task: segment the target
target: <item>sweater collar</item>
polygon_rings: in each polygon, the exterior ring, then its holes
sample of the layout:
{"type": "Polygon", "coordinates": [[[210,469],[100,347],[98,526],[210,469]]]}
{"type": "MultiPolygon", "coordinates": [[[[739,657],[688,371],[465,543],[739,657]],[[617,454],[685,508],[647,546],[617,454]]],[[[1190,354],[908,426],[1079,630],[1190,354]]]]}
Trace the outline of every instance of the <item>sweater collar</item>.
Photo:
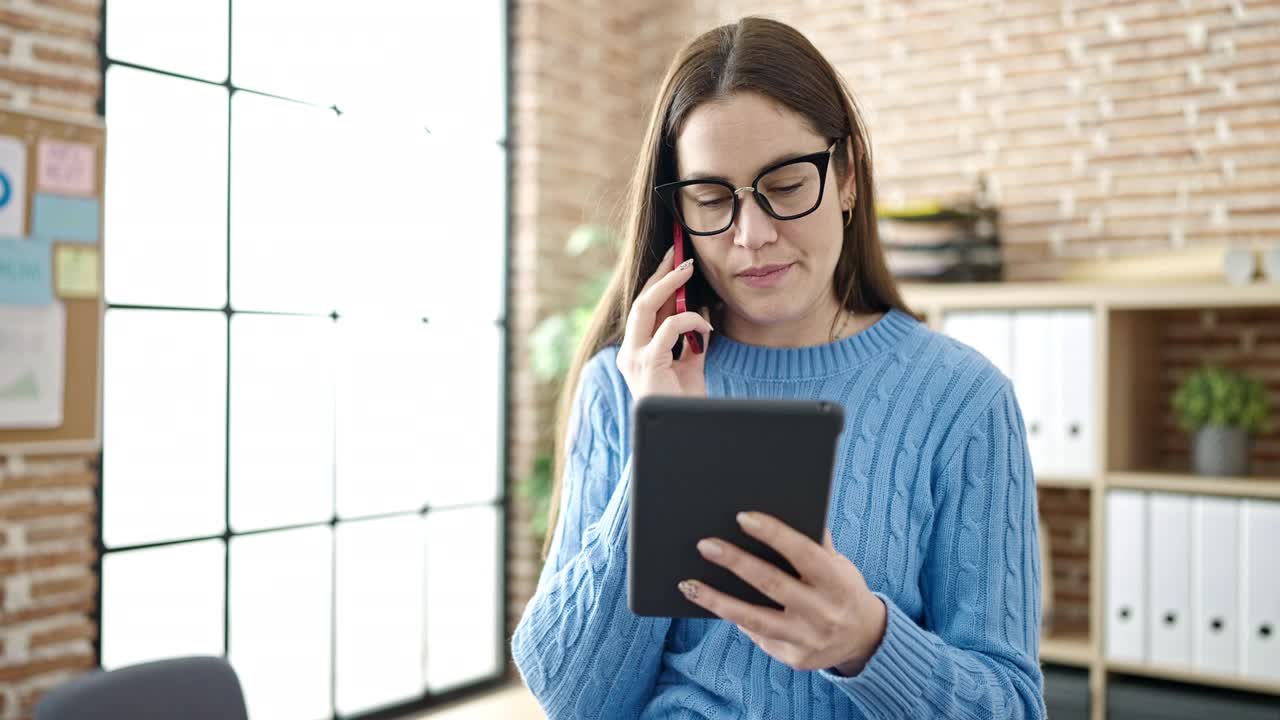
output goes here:
{"type": "Polygon", "coordinates": [[[855,334],[831,343],[802,347],[768,347],[745,344],[713,333],[708,351],[707,366],[742,376],[773,380],[784,380],[831,375],[848,369],[894,346],[919,324],[915,318],[895,308],[891,308],[882,317],[870,326],[855,334]]]}

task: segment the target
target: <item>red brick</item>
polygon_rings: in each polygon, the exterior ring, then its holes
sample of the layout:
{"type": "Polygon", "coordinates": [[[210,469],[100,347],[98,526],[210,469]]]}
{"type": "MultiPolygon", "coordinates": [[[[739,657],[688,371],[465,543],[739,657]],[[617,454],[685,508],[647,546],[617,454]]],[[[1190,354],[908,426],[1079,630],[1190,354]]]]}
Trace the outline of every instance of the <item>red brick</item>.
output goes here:
{"type": "Polygon", "coordinates": [[[14,683],[30,680],[46,674],[62,671],[73,670],[86,670],[96,666],[96,662],[92,654],[75,653],[57,657],[0,666],[0,683],[14,683]]]}
{"type": "Polygon", "coordinates": [[[100,82],[98,76],[91,79],[61,75],[55,73],[5,66],[0,66],[0,79],[10,81],[16,84],[33,87],[40,86],[71,92],[80,93],[95,94],[99,92],[100,82]]]}
{"type": "Polygon", "coordinates": [[[98,57],[94,54],[89,53],[68,51],[51,46],[35,43],[32,47],[32,57],[38,61],[62,66],[75,67],[92,70],[100,69],[98,57]]]}
{"type": "Polygon", "coordinates": [[[83,617],[69,619],[67,623],[56,628],[31,634],[29,641],[29,646],[32,650],[44,648],[54,645],[82,640],[93,640],[97,635],[97,629],[95,624],[83,617]]]}
{"type": "Polygon", "coordinates": [[[48,474],[38,473],[31,473],[9,476],[0,485],[0,490],[7,489],[77,488],[91,488],[96,486],[97,480],[94,472],[87,470],[48,474]]]}
{"type": "Polygon", "coordinates": [[[86,597],[72,597],[0,614],[0,626],[9,626],[21,623],[48,619],[69,614],[88,614],[93,612],[96,606],[96,599],[92,596],[86,597]]]}
{"type": "Polygon", "coordinates": [[[36,5],[46,7],[55,8],[65,13],[69,13],[96,20],[100,17],[101,0],[94,1],[72,0],[34,0],[36,5]]]}
{"type": "Polygon", "coordinates": [[[52,596],[73,593],[83,596],[93,596],[97,588],[97,578],[90,573],[79,577],[33,582],[31,586],[31,598],[38,600],[52,596]]]}
{"type": "Polygon", "coordinates": [[[26,540],[28,544],[33,545],[48,542],[78,540],[91,543],[97,538],[97,526],[86,517],[73,525],[65,526],[35,526],[26,528],[26,540]]]}
{"type": "Polygon", "coordinates": [[[0,558],[0,577],[19,572],[46,569],[66,565],[86,567],[92,566],[97,556],[95,551],[89,550],[71,550],[73,551],[56,552],[17,557],[0,558]]]}
{"type": "Polygon", "coordinates": [[[17,503],[0,508],[0,520],[6,520],[10,521],[63,516],[93,516],[96,512],[96,504],[92,502],[65,502],[59,501],[47,502],[30,501],[17,503]]]}
{"type": "Polygon", "coordinates": [[[63,22],[43,14],[26,12],[16,9],[0,9],[0,26],[5,26],[16,29],[91,42],[97,42],[99,30],[95,27],[84,27],[80,25],[63,22]]]}
{"type": "Polygon", "coordinates": [[[75,115],[82,115],[86,117],[96,116],[96,95],[87,94],[76,96],[52,96],[37,89],[30,99],[30,106],[33,110],[75,115]]]}

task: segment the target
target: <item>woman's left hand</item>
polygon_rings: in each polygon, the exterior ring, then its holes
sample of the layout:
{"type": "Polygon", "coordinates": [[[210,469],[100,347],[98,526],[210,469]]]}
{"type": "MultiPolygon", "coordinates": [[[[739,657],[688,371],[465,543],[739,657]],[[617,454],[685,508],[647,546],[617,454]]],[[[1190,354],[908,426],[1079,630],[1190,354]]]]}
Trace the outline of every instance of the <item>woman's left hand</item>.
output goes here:
{"type": "Polygon", "coordinates": [[[685,580],[678,588],[691,601],[741,628],[765,653],[798,670],[832,669],[847,677],[860,672],[882,640],[888,613],[883,602],[871,592],[857,567],[835,549],[829,531],[822,546],[772,516],[751,512],[738,514],[739,524],[748,535],[773,548],[799,572],[799,579],[724,540],[708,538],[697,543],[702,557],[726,568],[784,608],[780,610],[746,603],[716,590],[697,580],[685,580]]]}

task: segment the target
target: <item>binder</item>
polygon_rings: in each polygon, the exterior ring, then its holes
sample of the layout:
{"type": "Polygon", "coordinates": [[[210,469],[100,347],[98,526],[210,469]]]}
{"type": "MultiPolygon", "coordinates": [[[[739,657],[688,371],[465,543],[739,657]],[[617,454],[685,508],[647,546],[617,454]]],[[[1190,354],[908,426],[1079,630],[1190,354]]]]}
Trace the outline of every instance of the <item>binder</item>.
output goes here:
{"type": "Polygon", "coordinates": [[[1150,493],[1147,498],[1149,527],[1147,561],[1148,610],[1146,618],[1149,638],[1148,659],[1155,664],[1171,667],[1189,667],[1191,662],[1190,581],[1191,539],[1191,496],[1166,493],[1150,493]]]}
{"type": "Polygon", "coordinates": [[[1051,312],[1042,310],[1028,310],[1014,312],[1012,324],[1013,345],[1012,380],[1016,396],[1024,418],[1028,449],[1035,475],[1061,475],[1060,448],[1056,435],[1050,434],[1050,390],[1054,383],[1051,376],[1049,339],[1051,331],[1050,322],[1051,312]]]}
{"type": "Polygon", "coordinates": [[[1146,621],[1147,607],[1145,589],[1146,573],[1144,569],[1147,536],[1146,503],[1143,493],[1129,490],[1110,490],[1106,497],[1105,538],[1106,565],[1105,578],[1105,649],[1107,659],[1132,662],[1146,662],[1146,621]]]}
{"type": "Polygon", "coordinates": [[[983,355],[1002,373],[1008,378],[1012,374],[1012,313],[1005,311],[957,311],[946,313],[943,326],[946,334],[972,347],[983,355]]]}
{"type": "Polygon", "coordinates": [[[1243,551],[1241,576],[1244,597],[1243,610],[1243,673],[1248,676],[1269,681],[1280,681],[1280,502],[1255,500],[1244,500],[1242,509],[1243,551]]]}
{"type": "Polygon", "coordinates": [[[1054,311],[1051,320],[1051,378],[1050,427],[1060,448],[1057,453],[1058,473],[1070,477],[1090,477],[1095,473],[1096,435],[1094,423],[1095,371],[1095,322],[1092,310],[1067,309],[1054,311]]]}
{"type": "Polygon", "coordinates": [[[1233,674],[1239,671],[1239,657],[1242,635],[1239,615],[1241,567],[1240,501],[1236,499],[1202,496],[1193,499],[1192,512],[1192,666],[1197,671],[1220,674],[1233,674]]]}

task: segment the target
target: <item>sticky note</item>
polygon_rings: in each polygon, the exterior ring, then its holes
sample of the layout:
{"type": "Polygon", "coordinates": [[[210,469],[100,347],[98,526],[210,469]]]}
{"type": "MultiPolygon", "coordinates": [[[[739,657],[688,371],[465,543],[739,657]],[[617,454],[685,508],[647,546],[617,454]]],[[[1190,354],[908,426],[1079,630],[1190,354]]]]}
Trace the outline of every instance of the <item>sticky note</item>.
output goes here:
{"type": "Polygon", "coordinates": [[[21,237],[26,235],[26,198],[27,154],[26,144],[17,138],[9,136],[0,136],[0,236],[9,237],[21,237]]]}
{"type": "Polygon", "coordinates": [[[100,264],[98,248],[72,245],[58,245],[54,250],[55,291],[58,297],[68,299],[96,299],[100,292],[100,264]]]}
{"type": "Polygon", "coordinates": [[[93,146],[83,143],[43,140],[38,143],[37,158],[36,189],[42,191],[78,195],[93,195],[96,175],[96,154],[93,146]]]}
{"type": "Polygon", "coordinates": [[[54,302],[51,260],[51,244],[48,239],[34,238],[0,238],[0,305],[46,305],[54,302]]]}
{"type": "Polygon", "coordinates": [[[48,238],[54,241],[97,244],[99,235],[100,202],[95,198],[79,198],[37,193],[32,197],[32,235],[48,238]]]}

